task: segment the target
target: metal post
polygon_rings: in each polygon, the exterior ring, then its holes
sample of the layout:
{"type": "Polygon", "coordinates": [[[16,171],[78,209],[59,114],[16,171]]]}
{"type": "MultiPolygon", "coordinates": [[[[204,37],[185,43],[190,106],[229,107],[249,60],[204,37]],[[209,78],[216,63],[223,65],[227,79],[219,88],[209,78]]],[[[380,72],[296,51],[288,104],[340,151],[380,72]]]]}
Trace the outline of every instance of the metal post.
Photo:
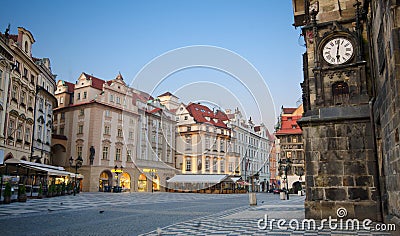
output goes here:
{"type": "Polygon", "coordinates": [[[286,165],[285,168],[286,182],[286,188],[287,196],[287,200],[289,200],[289,195],[288,180],[287,172],[288,168],[288,165],[286,165]]]}

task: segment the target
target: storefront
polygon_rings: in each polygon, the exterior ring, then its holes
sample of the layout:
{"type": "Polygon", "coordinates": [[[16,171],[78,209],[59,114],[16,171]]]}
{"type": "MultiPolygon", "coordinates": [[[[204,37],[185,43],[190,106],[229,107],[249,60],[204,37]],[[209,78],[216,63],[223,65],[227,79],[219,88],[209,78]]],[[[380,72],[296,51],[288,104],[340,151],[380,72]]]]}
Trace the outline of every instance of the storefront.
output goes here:
{"type": "Polygon", "coordinates": [[[5,167],[0,169],[2,177],[0,181],[1,197],[2,199],[6,183],[10,183],[12,187],[12,200],[16,199],[18,191],[18,186],[22,184],[25,185],[26,191],[26,195],[29,197],[37,197],[39,193],[39,189],[42,189],[44,195],[48,190],[48,186],[53,185],[59,185],[71,183],[75,183],[75,178],[77,178],[76,184],[80,183],[83,178],[82,174],[75,176],[75,174],[67,171],[62,167],[30,162],[13,158],[5,161],[5,167]]]}

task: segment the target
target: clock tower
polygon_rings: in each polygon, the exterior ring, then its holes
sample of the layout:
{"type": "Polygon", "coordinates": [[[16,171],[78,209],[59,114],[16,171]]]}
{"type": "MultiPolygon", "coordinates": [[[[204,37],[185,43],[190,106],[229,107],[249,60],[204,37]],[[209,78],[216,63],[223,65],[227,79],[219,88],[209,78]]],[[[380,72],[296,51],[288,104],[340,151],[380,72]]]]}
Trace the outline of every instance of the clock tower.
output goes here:
{"type": "Polygon", "coordinates": [[[303,56],[303,64],[304,80],[302,84],[304,113],[302,120],[297,121],[303,130],[306,168],[306,193],[305,210],[306,218],[322,219],[342,217],[364,219],[381,220],[377,167],[370,114],[371,82],[367,57],[368,39],[366,31],[365,16],[368,6],[368,1],[361,2],[357,0],[325,0],[315,1],[293,0],[295,19],[295,26],[302,26],[302,34],[305,40],[306,50],[303,56]],[[337,213],[344,208],[346,213],[344,216],[337,213]]]}

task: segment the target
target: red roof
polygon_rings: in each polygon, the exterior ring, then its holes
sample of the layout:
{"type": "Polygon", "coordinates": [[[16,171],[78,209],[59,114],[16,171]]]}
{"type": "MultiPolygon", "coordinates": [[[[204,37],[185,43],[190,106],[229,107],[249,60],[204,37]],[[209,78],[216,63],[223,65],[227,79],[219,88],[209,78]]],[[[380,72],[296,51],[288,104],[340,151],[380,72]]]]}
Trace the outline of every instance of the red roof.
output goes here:
{"type": "Polygon", "coordinates": [[[297,123],[297,119],[298,120],[303,116],[281,116],[281,127],[276,133],[276,135],[296,134],[301,134],[302,132],[301,128],[300,127],[297,123]]]}
{"type": "Polygon", "coordinates": [[[157,113],[156,112],[161,110],[161,108],[155,108],[152,110],[147,112],[153,114],[153,113],[157,113]]]}
{"type": "Polygon", "coordinates": [[[74,91],[75,84],[65,81],[64,80],[64,84],[68,86],[68,91],[69,93],[73,93],[74,91]]]}
{"type": "Polygon", "coordinates": [[[298,108],[283,108],[283,113],[286,114],[293,114],[296,110],[298,108]]]}
{"type": "Polygon", "coordinates": [[[103,80],[98,78],[91,75],[89,75],[85,73],[83,73],[87,79],[91,80],[92,82],[92,87],[96,88],[97,89],[102,90],[103,88],[103,84],[107,82],[103,80]]]}
{"type": "Polygon", "coordinates": [[[227,128],[227,125],[222,121],[227,121],[228,119],[227,115],[223,112],[222,111],[218,111],[214,114],[208,107],[200,104],[192,103],[186,107],[186,108],[195,121],[199,123],[207,123],[220,127],[227,128]]]}

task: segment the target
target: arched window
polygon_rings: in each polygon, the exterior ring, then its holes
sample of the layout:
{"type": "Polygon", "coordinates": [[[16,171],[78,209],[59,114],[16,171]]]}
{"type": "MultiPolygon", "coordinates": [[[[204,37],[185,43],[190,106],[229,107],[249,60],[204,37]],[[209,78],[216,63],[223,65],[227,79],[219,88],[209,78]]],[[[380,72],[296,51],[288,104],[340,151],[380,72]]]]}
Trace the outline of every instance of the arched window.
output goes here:
{"type": "Polygon", "coordinates": [[[349,100],[349,88],[347,83],[342,81],[338,82],[335,82],[332,86],[333,104],[334,105],[339,105],[348,104],[349,100]]]}
{"type": "Polygon", "coordinates": [[[25,41],[25,46],[24,44],[25,49],[24,47],[26,53],[30,52],[29,51],[29,45],[27,41],[25,41]]]}

